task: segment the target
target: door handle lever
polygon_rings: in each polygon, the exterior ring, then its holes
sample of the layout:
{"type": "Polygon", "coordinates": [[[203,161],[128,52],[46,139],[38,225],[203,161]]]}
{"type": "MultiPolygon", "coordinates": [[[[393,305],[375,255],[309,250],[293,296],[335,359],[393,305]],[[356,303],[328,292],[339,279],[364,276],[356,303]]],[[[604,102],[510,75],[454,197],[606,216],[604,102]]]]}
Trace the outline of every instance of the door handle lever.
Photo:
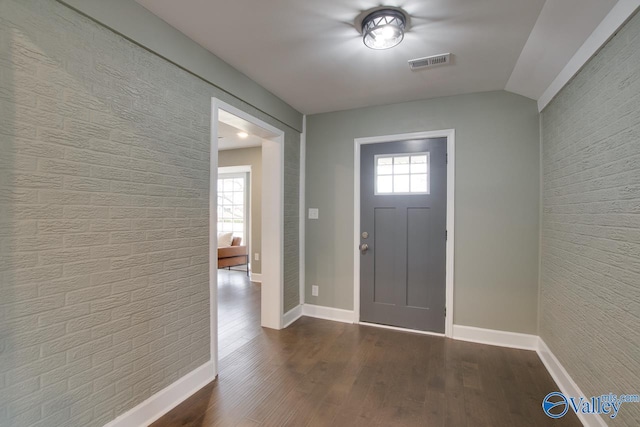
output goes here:
{"type": "Polygon", "coordinates": [[[359,250],[360,250],[362,254],[365,254],[368,250],[369,249],[368,244],[364,243],[359,246],[359,250]]]}

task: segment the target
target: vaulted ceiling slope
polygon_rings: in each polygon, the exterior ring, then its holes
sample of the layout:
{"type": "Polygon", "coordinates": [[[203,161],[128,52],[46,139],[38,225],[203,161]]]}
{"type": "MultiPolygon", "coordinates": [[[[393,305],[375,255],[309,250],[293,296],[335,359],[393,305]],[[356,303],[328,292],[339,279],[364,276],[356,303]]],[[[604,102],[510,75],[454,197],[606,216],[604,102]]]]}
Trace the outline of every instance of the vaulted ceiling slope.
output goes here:
{"type": "Polygon", "coordinates": [[[403,42],[393,49],[377,51],[365,47],[353,21],[361,12],[380,5],[372,0],[278,0],[274,1],[248,0],[225,1],[221,0],[135,0],[141,5],[303,113],[310,114],[466,93],[505,89],[537,100],[614,5],[616,0],[406,0],[390,0],[386,5],[401,7],[410,15],[410,27],[403,42]],[[409,70],[407,60],[449,52],[453,54],[450,65],[414,71],[409,70]]]}

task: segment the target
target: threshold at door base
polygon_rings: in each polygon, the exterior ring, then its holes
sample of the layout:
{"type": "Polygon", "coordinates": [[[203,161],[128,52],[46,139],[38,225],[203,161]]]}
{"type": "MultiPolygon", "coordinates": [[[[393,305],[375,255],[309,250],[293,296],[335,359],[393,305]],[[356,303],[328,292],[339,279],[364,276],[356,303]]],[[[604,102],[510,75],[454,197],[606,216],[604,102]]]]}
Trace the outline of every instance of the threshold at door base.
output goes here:
{"type": "Polygon", "coordinates": [[[355,322],[360,325],[393,330],[412,333],[426,335],[430,335],[434,336],[445,337],[446,334],[433,332],[410,329],[399,327],[392,326],[373,323],[363,322],[355,322]]]}

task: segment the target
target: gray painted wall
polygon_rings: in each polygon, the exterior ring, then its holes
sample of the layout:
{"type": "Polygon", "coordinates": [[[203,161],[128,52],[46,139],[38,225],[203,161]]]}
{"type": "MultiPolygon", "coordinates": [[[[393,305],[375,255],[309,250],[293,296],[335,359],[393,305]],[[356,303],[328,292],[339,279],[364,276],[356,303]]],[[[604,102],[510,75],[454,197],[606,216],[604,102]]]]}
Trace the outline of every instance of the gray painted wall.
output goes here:
{"type": "MultiPolygon", "coordinates": [[[[540,335],[587,397],[608,393],[621,394],[637,393],[640,382],[640,219],[639,211],[640,187],[640,38],[640,15],[636,15],[582,70],[560,93],[542,113],[543,145],[543,189],[542,258],[540,308],[540,335]]],[[[616,421],[607,420],[612,426],[637,426],[640,419],[640,404],[623,404],[616,421]]]]}
{"type": "Polygon", "coordinates": [[[250,186],[251,200],[250,205],[251,237],[250,260],[252,273],[261,274],[261,260],[256,261],[254,255],[256,252],[261,253],[262,221],[262,151],[261,147],[254,147],[250,148],[219,151],[218,156],[219,167],[247,165],[251,165],[251,179],[250,186]]]}
{"type": "Polygon", "coordinates": [[[456,324],[534,334],[537,330],[539,195],[539,132],[538,115],[535,102],[520,96],[500,91],[435,99],[309,116],[307,125],[306,206],[319,208],[319,220],[306,220],[306,302],[349,310],[353,309],[353,171],[354,138],[412,132],[456,128],[455,295],[454,320],[456,324]],[[319,297],[311,297],[311,287],[319,284],[319,297]]]}
{"type": "Polygon", "coordinates": [[[58,0],[82,13],[166,59],[178,65],[231,95],[244,101],[266,114],[299,131],[302,131],[302,114],[249,78],[150,12],[134,0],[58,0]]]}
{"type": "MultiPolygon", "coordinates": [[[[0,426],[101,426],[209,360],[208,214],[211,96],[216,96],[281,129],[281,123],[53,0],[0,0],[0,304],[0,426]]],[[[299,133],[285,126],[285,302],[298,299],[298,233],[299,133]]]]}

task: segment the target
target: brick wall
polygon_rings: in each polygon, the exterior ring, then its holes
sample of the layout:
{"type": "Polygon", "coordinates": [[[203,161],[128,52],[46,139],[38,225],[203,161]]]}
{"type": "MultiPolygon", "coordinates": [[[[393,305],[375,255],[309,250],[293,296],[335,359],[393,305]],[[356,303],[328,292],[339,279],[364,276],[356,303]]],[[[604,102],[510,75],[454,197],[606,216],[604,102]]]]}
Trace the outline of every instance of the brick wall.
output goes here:
{"type": "MultiPolygon", "coordinates": [[[[0,426],[101,426],[209,360],[208,222],[210,101],[213,95],[281,128],[280,123],[52,0],[0,0],[0,426]]],[[[299,134],[287,128],[285,139],[285,200],[287,221],[285,235],[285,305],[298,298],[298,225],[291,212],[297,213],[299,134]]]]}
{"type": "Polygon", "coordinates": [[[284,239],[284,267],[283,272],[284,290],[283,313],[287,312],[300,304],[299,279],[299,215],[300,153],[300,134],[288,133],[285,137],[284,170],[285,177],[284,182],[284,228],[285,232],[284,239]]]}
{"type": "MultiPolygon", "coordinates": [[[[601,50],[543,112],[543,207],[540,318],[540,335],[587,396],[607,393],[622,394],[639,393],[640,380],[640,177],[640,15],[637,15],[601,50]]],[[[616,421],[608,420],[611,425],[637,426],[640,419],[640,404],[624,403],[616,421]]]]}

